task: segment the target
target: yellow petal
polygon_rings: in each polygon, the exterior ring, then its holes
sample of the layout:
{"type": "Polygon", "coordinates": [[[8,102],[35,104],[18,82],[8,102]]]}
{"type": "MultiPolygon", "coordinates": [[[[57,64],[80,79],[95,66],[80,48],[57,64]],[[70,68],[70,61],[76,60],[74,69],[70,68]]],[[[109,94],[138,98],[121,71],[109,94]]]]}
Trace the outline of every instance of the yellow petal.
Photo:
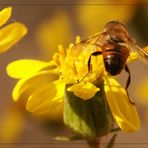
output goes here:
{"type": "Polygon", "coordinates": [[[48,116],[49,119],[56,119],[60,117],[62,117],[63,109],[63,100],[65,88],[65,83],[58,80],[56,81],[55,81],[46,85],[45,85],[38,90],[32,94],[27,102],[26,107],[27,110],[35,114],[40,115],[48,116]]]}
{"type": "Polygon", "coordinates": [[[7,66],[7,71],[8,75],[14,78],[19,78],[17,79],[24,78],[30,76],[40,70],[48,65],[48,62],[45,62],[37,60],[23,59],[21,60],[17,60],[11,63],[7,66]]]}
{"type": "Polygon", "coordinates": [[[10,17],[12,12],[12,7],[8,7],[0,11],[0,27],[6,23],[10,17]]]}
{"type": "Polygon", "coordinates": [[[14,101],[18,101],[20,99],[28,99],[29,96],[35,91],[41,88],[45,85],[51,83],[53,81],[58,79],[58,76],[55,74],[51,72],[53,71],[49,71],[45,72],[41,72],[34,75],[20,80],[16,85],[13,90],[12,95],[14,101]]]}
{"type": "Polygon", "coordinates": [[[91,98],[95,96],[95,94],[101,89],[98,88],[94,85],[88,82],[86,84],[82,83],[80,83],[73,85],[67,89],[69,90],[67,91],[71,91],[72,92],[77,96],[85,100],[91,99],[91,98]]]}
{"type": "Polygon", "coordinates": [[[140,127],[140,123],[139,118],[135,105],[131,104],[128,97],[126,92],[124,88],[121,86],[120,85],[117,81],[112,78],[109,78],[105,80],[105,87],[104,85],[107,101],[108,103],[112,113],[116,120],[119,126],[122,130],[126,132],[130,132],[137,131],[140,127]]]}
{"type": "Polygon", "coordinates": [[[8,25],[0,30],[0,52],[4,52],[6,51],[19,41],[27,32],[27,28],[22,24],[17,22],[15,23],[13,23],[8,25]]]}

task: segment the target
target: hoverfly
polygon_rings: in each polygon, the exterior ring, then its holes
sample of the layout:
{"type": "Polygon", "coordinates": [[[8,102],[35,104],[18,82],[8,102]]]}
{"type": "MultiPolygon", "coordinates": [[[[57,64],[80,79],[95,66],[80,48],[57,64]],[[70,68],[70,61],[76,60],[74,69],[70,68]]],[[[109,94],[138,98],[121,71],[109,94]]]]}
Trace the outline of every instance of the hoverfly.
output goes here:
{"type": "MultiPolygon", "coordinates": [[[[116,21],[109,21],[105,26],[103,32],[100,33],[90,37],[78,43],[73,46],[73,50],[77,50],[77,48],[84,46],[92,45],[96,47],[101,47],[102,51],[97,51],[97,50],[91,53],[89,58],[88,61],[88,71],[86,74],[78,83],[86,77],[89,72],[91,68],[90,69],[91,62],[91,58],[94,56],[102,55],[106,71],[111,75],[114,76],[121,73],[121,72],[124,68],[125,70],[128,74],[128,78],[126,84],[126,90],[128,95],[128,91],[127,90],[129,86],[131,79],[131,77],[129,69],[126,63],[128,57],[131,51],[135,49],[144,60],[148,61],[148,53],[138,46],[136,42],[132,40],[129,36],[126,26],[120,22],[116,21]]],[[[130,102],[133,104],[135,103],[129,98],[130,102]]]]}

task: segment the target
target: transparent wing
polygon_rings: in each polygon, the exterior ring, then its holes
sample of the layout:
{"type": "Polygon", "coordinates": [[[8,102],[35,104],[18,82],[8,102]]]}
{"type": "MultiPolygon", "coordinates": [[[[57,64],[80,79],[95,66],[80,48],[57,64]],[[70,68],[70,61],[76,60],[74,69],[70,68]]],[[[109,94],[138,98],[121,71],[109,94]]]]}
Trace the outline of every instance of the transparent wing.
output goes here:
{"type": "Polygon", "coordinates": [[[131,51],[136,51],[138,55],[138,59],[143,62],[143,63],[148,65],[148,50],[144,49],[139,46],[138,45],[137,43],[131,40],[129,40],[129,47],[131,51]]]}
{"type": "Polygon", "coordinates": [[[82,53],[80,52],[88,52],[88,49],[92,50],[92,52],[93,52],[98,49],[98,47],[102,46],[101,45],[101,39],[102,41],[105,36],[105,33],[103,32],[104,33],[99,33],[93,36],[91,36],[88,38],[84,40],[83,40],[80,42],[76,44],[72,47],[71,52],[74,56],[76,56],[80,54],[82,53]]]}

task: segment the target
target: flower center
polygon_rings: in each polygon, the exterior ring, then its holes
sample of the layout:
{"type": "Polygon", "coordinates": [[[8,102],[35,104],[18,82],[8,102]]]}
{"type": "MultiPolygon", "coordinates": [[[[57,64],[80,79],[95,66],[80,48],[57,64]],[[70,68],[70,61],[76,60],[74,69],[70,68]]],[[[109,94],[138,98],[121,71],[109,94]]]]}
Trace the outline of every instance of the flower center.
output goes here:
{"type": "Polygon", "coordinates": [[[65,50],[60,48],[59,60],[57,63],[58,63],[58,67],[60,75],[60,78],[64,80],[66,83],[67,84],[73,84],[77,83],[83,79],[84,82],[91,82],[91,83],[97,80],[101,75],[101,73],[104,68],[104,66],[102,56],[98,56],[94,57],[91,58],[91,67],[89,72],[88,69],[88,60],[92,52],[94,52],[93,45],[90,45],[86,47],[81,47],[80,49],[76,48],[73,48],[71,45],[68,50],[62,51],[65,50]],[[84,77],[87,73],[87,75],[84,79],[84,77]]]}

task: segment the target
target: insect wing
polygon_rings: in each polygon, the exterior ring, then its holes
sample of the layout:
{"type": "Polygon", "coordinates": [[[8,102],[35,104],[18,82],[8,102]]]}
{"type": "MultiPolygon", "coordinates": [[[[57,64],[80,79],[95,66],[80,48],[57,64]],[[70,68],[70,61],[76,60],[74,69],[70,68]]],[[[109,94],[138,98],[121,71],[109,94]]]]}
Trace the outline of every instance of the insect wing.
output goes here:
{"type": "Polygon", "coordinates": [[[141,62],[143,62],[148,65],[148,51],[145,51],[147,50],[140,48],[137,44],[136,46],[136,50],[138,51],[139,55],[139,59],[143,61],[141,62]]]}
{"type": "Polygon", "coordinates": [[[105,35],[102,33],[100,33],[93,36],[90,36],[90,37],[84,40],[83,40],[80,42],[76,44],[72,47],[71,52],[73,56],[77,56],[81,54],[82,52],[86,53],[84,52],[91,52],[91,53],[97,50],[100,45],[100,41],[99,43],[100,39],[105,35]]]}
{"type": "Polygon", "coordinates": [[[142,48],[135,43],[131,41],[129,43],[131,51],[136,51],[137,52],[138,58],[139,60],[147,65],[148,65],[148,48],[146,49],[147,48],[142,48]]]}

